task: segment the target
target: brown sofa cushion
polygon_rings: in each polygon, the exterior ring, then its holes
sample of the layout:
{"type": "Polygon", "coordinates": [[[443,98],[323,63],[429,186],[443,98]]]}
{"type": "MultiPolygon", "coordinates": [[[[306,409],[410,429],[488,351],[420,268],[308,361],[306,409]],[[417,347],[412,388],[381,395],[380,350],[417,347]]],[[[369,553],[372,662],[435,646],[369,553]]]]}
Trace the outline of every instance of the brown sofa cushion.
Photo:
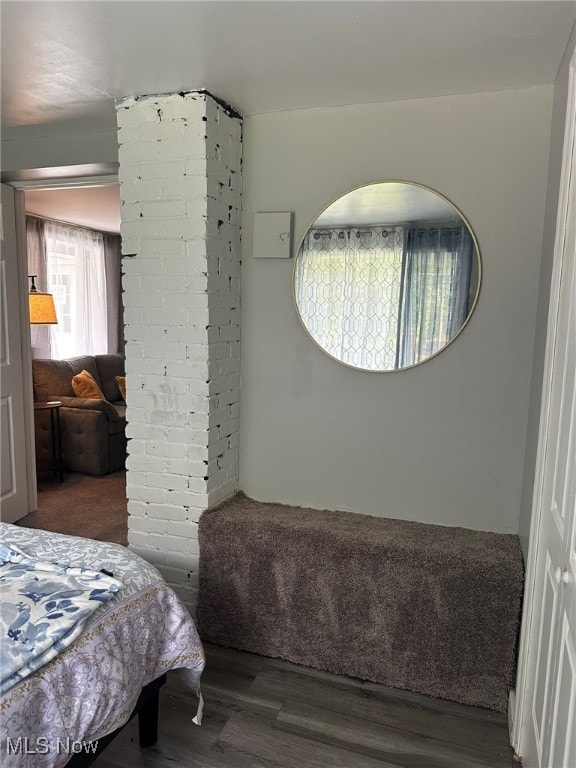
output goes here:
{"type": "Polygon", "coordinates": [[[99,377],[94,356],[82,356],[66,360],[32,359],[34,394],[34,400],[38,402],[45,402],[55,397],[75,397],[72,385],[72,378],[83,370],[89,371],[96,381],[100,385],[99,377]]]}
{"type": "Polygon", "coordinates": [[[115,402],[123,399],[117,382],[116,377],[125,375],[125,360],[123,355],[117,354],[103,354],[94,356],[95,363],[98,370],[98,380],[105,397],[110,402],[115,402]]]}

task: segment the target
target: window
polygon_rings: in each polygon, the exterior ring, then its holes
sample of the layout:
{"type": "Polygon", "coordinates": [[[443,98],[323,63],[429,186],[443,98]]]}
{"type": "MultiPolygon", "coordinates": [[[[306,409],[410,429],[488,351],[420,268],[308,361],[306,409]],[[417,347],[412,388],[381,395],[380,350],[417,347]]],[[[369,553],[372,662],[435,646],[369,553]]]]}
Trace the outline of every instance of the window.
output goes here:
{"type": "Polygon", "coordinates": [[[45,221],[46,268],[48,289],[54,296],[59,325],[51,326],[51,337],[52,357],[59,359],[82,355],[107,353],[108,346],[105,259],[102,233],[51,221],[45,221]]]}

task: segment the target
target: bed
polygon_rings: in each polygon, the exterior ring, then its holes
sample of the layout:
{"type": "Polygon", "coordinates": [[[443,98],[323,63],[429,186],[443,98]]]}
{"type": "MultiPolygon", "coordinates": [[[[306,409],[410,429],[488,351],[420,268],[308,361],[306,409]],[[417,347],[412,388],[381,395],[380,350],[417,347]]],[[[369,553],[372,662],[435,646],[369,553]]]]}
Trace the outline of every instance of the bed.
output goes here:
{"type": "MultiPolygon", "coordinates": [[[[96,742],[105,743],[142,705],[147,716],[141,734],[149,728],[147,746],[155,729],[149,718],[155,712],[158,691],[167,671],[178,669],[184,680],[201,703],[199,684],[206,658],[193,621],[175,593],[166,583],[155,568],[123,546],[0,523],[0,544],[46,563],[54,563],[77,572],[84,569],[104,575],[107,584],[120,585],[84,621],[80,634],[50,659],[48,654],[41,666],[13,674],[4,682],[0,702],[0,764],[8,768],[60,768],[66,764],[87,763],[96,742]]],[[[2,611],[10,610],[3,601],[2,611]]]]}

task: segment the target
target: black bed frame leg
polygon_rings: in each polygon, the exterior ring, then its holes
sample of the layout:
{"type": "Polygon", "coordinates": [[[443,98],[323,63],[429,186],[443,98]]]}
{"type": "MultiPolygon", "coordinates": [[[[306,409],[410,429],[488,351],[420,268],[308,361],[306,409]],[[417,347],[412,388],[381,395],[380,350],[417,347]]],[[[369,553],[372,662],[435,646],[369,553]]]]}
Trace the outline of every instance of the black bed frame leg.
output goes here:
{"type": "MultiPolygon", "coordinates": [[[[161,686],[166,682],[166,673],[160,677],[143,687],[130,719],[138,713],[139,725],[139,741],[140,747],[151,747],[156,743],[158,732],[159,694],[161,686]]],[[[66,764],[66,768],[89,768],[96,759],[118,734],[124,726],[121,727],[94,742],[95,750],[74,754],[66,764]]]]}
{"type": "Polygon", "coordinates": [[[139,744],[141,748],[151,747],[156,743],[158,735],[159,689],[151,698],[138,712],[139,736],[139,744]]]}

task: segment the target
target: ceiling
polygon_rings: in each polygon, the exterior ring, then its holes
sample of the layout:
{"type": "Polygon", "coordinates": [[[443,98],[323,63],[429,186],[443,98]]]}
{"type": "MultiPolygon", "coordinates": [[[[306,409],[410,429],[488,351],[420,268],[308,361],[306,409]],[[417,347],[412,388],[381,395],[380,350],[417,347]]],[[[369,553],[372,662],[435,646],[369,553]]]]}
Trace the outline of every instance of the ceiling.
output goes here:
{"type": "Polygon", "coordinates": [[[359,0],[282,1],[171,0],[108,2],[99,0],[71,1],[2,0],[2,53],[1,112],[4,138],[15,138],[23,125],[57,129],[66,123],[96,129],[115,126],[114,99],[126,96],[206,89],[245,114],[416,98],[537,86],[553,82],[575,18],[576,6],[574,0],[485,0],[481,1],[359,0]]]}
{"type": "MultiPolygon", "coordinates": [[[[1,0],[1,118],[3,139],[34,138],[54,134],[116,129],[114,99],[129,96],[207,89],[246,116],[260,113],[521,88],[553,83],[576,16],[576,0],[240,0],[1,0]]],[[[117,186],[26,192],[26,208],[32,213],[109,231],[118,231],[120,211],[117,186]]]]}
{"type": "Polygon", "coordinates": [[[456,208],[441,195],[425,187],[410,183],[389,181],[377,184],[365,185],[349,192],[332,203],[316,219],[313,226],[324,227],[394,225],[405,222],[459,220],[460,215],[456,208]]]}
{"type": "Polygon", "coordinates": [[[120,233],[121,204],[119,184],[112,185],[90,186],[45,190],[31,189],[25,191],[25,212],[47,218],[74,224],[106,232],[120,233]]]}

